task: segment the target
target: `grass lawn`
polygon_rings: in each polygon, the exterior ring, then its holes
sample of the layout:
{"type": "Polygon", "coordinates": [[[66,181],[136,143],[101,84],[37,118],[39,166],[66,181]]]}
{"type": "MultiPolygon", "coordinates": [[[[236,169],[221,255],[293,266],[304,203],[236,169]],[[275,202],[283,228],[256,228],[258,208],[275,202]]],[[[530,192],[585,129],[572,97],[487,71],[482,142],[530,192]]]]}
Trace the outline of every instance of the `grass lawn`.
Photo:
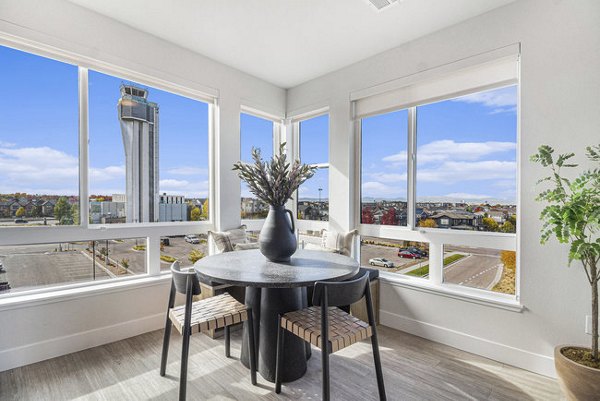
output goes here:
{"type": "MultiPolygon", "coordinates": [[[[423,277],[429,274],[429,265],[424,265],[424,266],[408,272],[405,274],[412,276],[419,277],[423,277]]],[[[454,254],[447,257],[445,257],[443,262],[444,266],[444,267],[465,257],[465,255],[461,254],[454,254]]]]}

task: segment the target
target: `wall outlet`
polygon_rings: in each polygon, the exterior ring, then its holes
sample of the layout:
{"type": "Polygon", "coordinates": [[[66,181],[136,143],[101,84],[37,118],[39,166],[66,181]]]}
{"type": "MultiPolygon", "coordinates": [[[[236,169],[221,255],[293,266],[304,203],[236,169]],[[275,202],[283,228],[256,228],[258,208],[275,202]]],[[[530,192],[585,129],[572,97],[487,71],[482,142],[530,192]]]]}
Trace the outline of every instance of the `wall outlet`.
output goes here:
{"type": "Polygon", "coordinates": [[[585,330],[586,334],[592,335],[592,316],[590,315],[586,315],[585,323],[586,321],[585,330]]]}

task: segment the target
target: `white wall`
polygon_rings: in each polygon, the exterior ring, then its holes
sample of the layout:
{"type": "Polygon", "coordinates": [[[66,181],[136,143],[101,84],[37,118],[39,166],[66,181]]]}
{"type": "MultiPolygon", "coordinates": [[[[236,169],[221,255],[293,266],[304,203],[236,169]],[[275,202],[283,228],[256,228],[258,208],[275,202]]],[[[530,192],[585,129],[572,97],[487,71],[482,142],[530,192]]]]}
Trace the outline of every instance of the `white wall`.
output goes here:
{"type": "MultiPolygon", "coordinates": [[[[114,66],[198,91],[218,94],[219,110],[217,123],[220,135],[217,139],[218,164],[220,181],[216,183],[220,196],[219,210],[232,210],[236,213],[221,213],[216,220],[217,228],[229,228],[239,225],[240,184],[230,165],[239,159],[239,113],[241,103],[283,118],[285,111],[285,90],[199,55],[62,0],[0,0],[0,38],[14,38],[34,48],[40,43],[68,53],[85,64],[114,66]]],[[[153,281],[133,290],[123,288],[119,291],[94,291],[84,298],[64,299],[58,302],[29,304],[22,306],[0,307],[0,371],[32,362],[138,334],[161,326],[168,293],[168,279],[153,281]]],[[[0,237],[9,233],[0,231],[0,237]]]]}
{"type": "Polygon", "coordinates": [[[331,155],[330,219],[332,225],[350,229],[348,194],[352,190],[350,181],[352,130],[350,92],[366,88],[518,42],[522,44],[521,85],[521,193],[520,224],[521,300],[526,309],[519,313],[399,287],[386,283],[382,287],[382,320],[384,324],[548,375],[554,375],[552,356],[554,345],[568,342],[588,344],[590,337],[584,334],[584,316],[590,313],[588,284],[579,265],[566,269],[567,249],[554,243],[543,247],[539,244],[539,213],[542,206],[534,201],[535,182],[543,173],[527,160],[540,144],[550,144],[562,152],[576,151],[581,162],[584,146],[598,142],[600,133],[600,2],[593,0],[562,1],[522,0],[465,22],[424,37],[299,86],[288,90],[288,114],[328,102],[331,108],[330,149],[344,150],[331,155]]]}

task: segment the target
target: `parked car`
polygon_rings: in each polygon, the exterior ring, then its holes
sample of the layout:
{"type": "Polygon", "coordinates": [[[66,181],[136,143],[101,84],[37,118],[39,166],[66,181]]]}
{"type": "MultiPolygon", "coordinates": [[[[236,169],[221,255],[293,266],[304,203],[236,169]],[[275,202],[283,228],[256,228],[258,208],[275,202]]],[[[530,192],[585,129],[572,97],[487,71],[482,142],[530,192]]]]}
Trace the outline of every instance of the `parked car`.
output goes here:
{"type": "Polygon", "coordinates": [[[409,251],[409,252],[418,254],[422,257],[426,257],[428,256],[428,252],[416,247],[409,247],[405,249],[400,249],[400,251],[404,250],[409,251]]]}
{"type": "Polygon", "coordinates": [[[403,250],[398,252],[398,256],[402,258],[415,259],[420,259],[422,256],[420,254],[408,251],[409,250],[403,250]]]}
{"type": "Polygon", "coordinates": [[[200,242],[200,240],[197,235],[186,235],[185,237],[185,241],[192,244],[199,244],[200,242]]]}
{"type": "Polygon", "coordinates": [[[390,268],[394,267],[394,263],[391,261],[384,258],[371,258],[373,259],[369,259],[369,264],[372,266],[381,266],[386,268],[390,268]]]}
{"type": "Polygon", "coordinates": [[[27,220],[20,218],[18,218],[14,220],[14,223],[19,224],[24,224],[28,222],[27,220]]]}
{"type": "Polygon", "coordinates": [[[161,245],[166,246],[170,246],[170,239],[166,237],[161,237],[161,240],[160,238],[161,245]]]}

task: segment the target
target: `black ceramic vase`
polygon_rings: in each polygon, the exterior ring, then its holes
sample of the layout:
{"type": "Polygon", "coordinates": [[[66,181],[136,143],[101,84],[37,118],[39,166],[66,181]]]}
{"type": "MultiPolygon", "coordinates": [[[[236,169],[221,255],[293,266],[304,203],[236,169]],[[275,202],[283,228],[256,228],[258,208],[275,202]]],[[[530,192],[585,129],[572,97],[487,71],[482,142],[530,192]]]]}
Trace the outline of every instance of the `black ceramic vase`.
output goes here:
{"type": "Polygon", "coordinates": [[[261,253],[269,260],[275,262],[288,262],[297,248],[297,243],[293,213],[283,206],[270,206],[269,212],[259,235],[259,244],[261,253]]]}

